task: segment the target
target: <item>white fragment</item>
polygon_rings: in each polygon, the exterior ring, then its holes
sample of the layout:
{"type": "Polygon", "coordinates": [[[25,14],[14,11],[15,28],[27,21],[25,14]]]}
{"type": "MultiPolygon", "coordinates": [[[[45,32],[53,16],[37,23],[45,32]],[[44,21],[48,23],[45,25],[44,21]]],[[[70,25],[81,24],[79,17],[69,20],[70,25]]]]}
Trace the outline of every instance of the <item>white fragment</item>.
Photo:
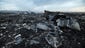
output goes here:
{"type": "Polygon", "coordinates": [[[20,34],[19,34],[16,36],[14,37],[16,38],[22,35],[20,34]]]}
{"type": "Polygon", "coordinates": [[[48,26],[44,25],[46,24],[38,23],[37,25],[37,29],[38,28],[45,30],[48,30],[48,26]]]}

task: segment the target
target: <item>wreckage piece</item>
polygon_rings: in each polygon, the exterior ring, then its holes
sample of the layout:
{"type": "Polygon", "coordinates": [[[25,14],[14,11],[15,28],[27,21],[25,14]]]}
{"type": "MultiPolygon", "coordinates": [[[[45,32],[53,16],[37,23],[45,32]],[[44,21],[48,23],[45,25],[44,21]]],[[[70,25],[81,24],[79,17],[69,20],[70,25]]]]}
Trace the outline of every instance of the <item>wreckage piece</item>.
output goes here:
{"type": "Polygon", "coordinates": [[[56,20],[57,24],[57,26],[63,27],[67,27],[73,29],[81,31],[80,30],[80,26],[78,22],[76,21],[74,20],[76,19],[74,19],[70,17],[71,18],[60,18],[56,20]]]}
{"type": "Polygon", "coordinates": [[[81,31],[80,26],[78,22],[76,22],[72,24],[71,28],[75,29],[80,31],[80,29],[81,31]]]}
{"type": "Polygon", "coordinates": [[[47,20],[53,21],[59,18],[65,18],[66,17],[63,12],[54,12],[45,10],[44,12],[44,16],[45,16],[47,20]]]}
{"type": "Polygon", "coordinates": [[[50,45],[55,48],[56,48],[61,45],[62,45],[62,42],[59,36],[57,36],[59,35],[54,32],[49,32],[45,38],[49,45],[50,45]]]}
{"type": "Polygon", "coordinates": [[[52,20],[53,21],[55,21],[60,18],[66,18],[66,15],[62,14],[60,15],[55,15],[52,20]]]}
{"type": "Polygon", "coordinates": [[[40,30],[45,31],[54,31],[56,27],[55,25],[46,23],[37,23],[36,27],[38,32],[39,28],[40,30]]]}
{"type": "Polygon", "coordinates": [[[80,27],[79,23],[76,21],[75,22],[75,18],[74,20],[71,16],[66,16],[65,13],[61,12],[56,12],[46,11],[45,9],[44,17],[45,15],[48,21],[53,21],[54,23],[54,25],[62,27],[67,27],[73,29],[81,31],[79,30],[81,30],[80,27]]]}
{"type": "Polygon", "coordinates": [[[43,30],[47,30],[48,26],[47,28],[46,24],[42,23],[35,23],[31,25],[30,28],[31,29],[36,32],[38,32],[38,29],[43,30]]]}
{"type": "Polygon", "coordinates": [[[69,25],[71,21],[72,23],[70,28],[72,28],[76,30],[80,30],[78,31],[82,30],[80,28],[80,26],[76,19],[70,17],[69,21],[69,25]]]}
{"type": "Polygon", "coordinates": [[[30,45],[37,44],[41,43],[40,42],[35,40],[30,40],[30,45]]]}
{"type": "Polygon", "coordinates": [[[23,39],[21,38],[21,34],[19,34],[14,37],[15,38],[14,43],[15,45],[16,43],[16,45],[21,43],[23,39]]]}
{"type": "Polygon", "coordinates": [[[48,30],[49,26],[48,28],[47,24],[42,23],[38,23],[36,27],[43,30],[48,30]]]}

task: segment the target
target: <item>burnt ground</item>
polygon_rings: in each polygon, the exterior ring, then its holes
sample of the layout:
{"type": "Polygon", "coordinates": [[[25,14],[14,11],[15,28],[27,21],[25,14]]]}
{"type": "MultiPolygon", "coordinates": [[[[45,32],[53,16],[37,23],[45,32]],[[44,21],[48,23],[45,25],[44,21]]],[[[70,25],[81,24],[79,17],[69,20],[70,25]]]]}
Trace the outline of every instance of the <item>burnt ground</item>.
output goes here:
{"type": "MultiPolygon", "coordinates": [[[[26,42],[26,38],[24,41],[17,45],[11,44],[11,47],[10,45],[8,46],[5,45],[9,42],[12,42],[13,41],[15,36],[20,33],[18,32],[21,32],[22,36],[23,34],[26,35],[22,37],[29,38],[31,36],[36,34],[35,31],[26,29],[26,28],[30,27],[30,25],[34,24],[34,23],[43,21],[44,23],[46,21],[44,16],[41,15],[43,14],[34,14],[36,13],[28,14],[14,14],[4,13],[0,13],[0,48],[5,48],[3,47],[8,48],[54,48],[49,45],[45,46],[46,42],[44,45],[41,44],[35,45],[36,44],[32,45],[27,44],[27,47],[24,42],[26,42]],[[25,23],[27,26],[28,27],[23,26],[25,23]],[[17,30],[20,28],[23,28],[21,30],[17,30]],[[26,32],[30,32],[31,33],[26,33],[26,32]]],[[[83,16],[78,16],[77,19],[80,25],[81,29],[81,31],[74,30],[69,28],[65,28],[61,29],[63,30],[63,33],[60,35],[63,36],[62,42],[62,46],[61,44],[58,48],[85,48],[85,15],[82,17],[83,16]],[[82,19],[83,17],[84,19],[82,19]]],[[[39,32],[42,32],[44,30],[39,30],[39,32]]],[[[40,33],[37,33],[38,36],[40,33]]],[[[41,42],[45,42],[44,40],[41,42]]]]}

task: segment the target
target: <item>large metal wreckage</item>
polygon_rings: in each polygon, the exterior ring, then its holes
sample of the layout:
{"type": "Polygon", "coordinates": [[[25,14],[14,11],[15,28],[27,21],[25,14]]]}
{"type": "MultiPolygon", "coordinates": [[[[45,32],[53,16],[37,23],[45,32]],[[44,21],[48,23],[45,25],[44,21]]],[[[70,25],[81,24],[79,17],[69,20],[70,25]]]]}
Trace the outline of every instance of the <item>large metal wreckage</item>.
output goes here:
{"type": "Polygon", "coordinates": [[[55,12],[45,11],[45,13],[44,13],[47,19],[47,20],[55,22],[54,23],[54,25],[61,27],[67,27],[73,29],[81,31],[80,30],[80,26],[78,22],[76,21],[78,20],[70,16],[67,16],[63,13],[55,12]]]}

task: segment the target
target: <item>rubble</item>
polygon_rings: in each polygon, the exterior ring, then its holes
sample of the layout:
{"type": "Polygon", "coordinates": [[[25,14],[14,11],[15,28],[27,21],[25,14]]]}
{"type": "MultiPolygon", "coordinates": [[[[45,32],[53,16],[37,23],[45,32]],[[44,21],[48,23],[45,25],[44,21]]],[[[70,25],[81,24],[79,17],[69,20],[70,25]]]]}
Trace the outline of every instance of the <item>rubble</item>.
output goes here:
{"type": "Polygon", "coordinates": [[[84,47],[85,43],[85,21],[83,17],[85,16],[85,15],[80,14],[82,15],[80,16],[79,14],[79,17],[77,13],[77,16],[75,13],[75,17],[74,15],[73,17],[74,13],[57,12],[55,12],[45,11],[45,12],[41,14],[37,14],[32,12],[33,13],[25,12],[13,12],[13,14],[9,12],[10,13],[0,13],[0,48],[84,48],[85,46],[84,47]]]}
{"type": "Polygon", "coordinates": [[[70,17],[71,18],[64,18],[58,19],[56,20],[57,24],[57,26],[63,27],[67,27],[78,30],[80,31],[80,27],[79,23],[70,17]]]}

